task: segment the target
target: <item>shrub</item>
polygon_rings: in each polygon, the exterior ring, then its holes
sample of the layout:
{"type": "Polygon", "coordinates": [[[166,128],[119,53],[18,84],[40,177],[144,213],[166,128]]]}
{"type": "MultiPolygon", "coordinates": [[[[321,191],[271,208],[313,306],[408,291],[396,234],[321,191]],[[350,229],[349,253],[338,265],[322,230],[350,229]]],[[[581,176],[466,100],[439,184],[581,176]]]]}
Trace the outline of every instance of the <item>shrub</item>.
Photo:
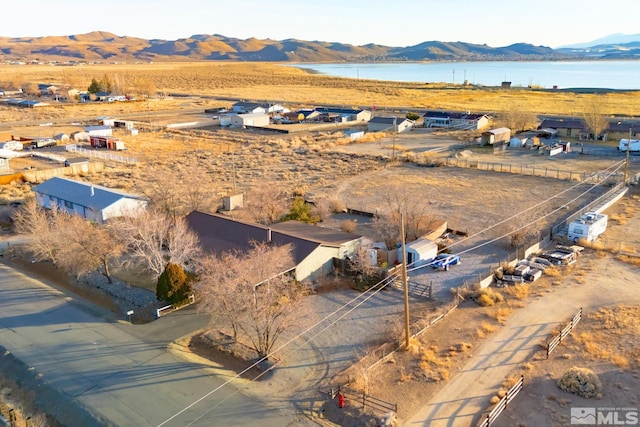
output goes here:
{"type": "Polygon", "coordinates": [[[340,225],[340,230],[349,233],[354,233],[356,229],[357,225],[357,221],[355,220],[344,220],[340,225]]]}
{"type": "Polygon", "coordinates": [[[160,277],[158,279],[156,290],[156,295],[159,300],[167,301],[173,304],[179,304],[187,300],[189,295],[191,292],[191,284],[194,280],[194,277],[190,274],[186,273],[181,266],[172,263],[168,263],[160,277]]]}
{"type": "Polygon", "coordinates": [[[602,384],[597,375],[591,370],[586,368],[572,367],[558,380],[558,387],[562,390],[568,392],[573,393],[585,398],[590,398],[597,397],[602,392],[602,384]]]}
{"type": "Polygon", "coordinates": [[[489,306],[493,306],[495,303],[493,299],[489,296],[485,294],[483,294],[478,297],[476,301],[479,305],[485,307],[489,306]]]}
{"type": "Polygon", "coordinates": [[[344,202],[339,199],[335,198],[329,200],[329,208],[332,213],[341,213],[346,211],[346,207],[344,202]]]}

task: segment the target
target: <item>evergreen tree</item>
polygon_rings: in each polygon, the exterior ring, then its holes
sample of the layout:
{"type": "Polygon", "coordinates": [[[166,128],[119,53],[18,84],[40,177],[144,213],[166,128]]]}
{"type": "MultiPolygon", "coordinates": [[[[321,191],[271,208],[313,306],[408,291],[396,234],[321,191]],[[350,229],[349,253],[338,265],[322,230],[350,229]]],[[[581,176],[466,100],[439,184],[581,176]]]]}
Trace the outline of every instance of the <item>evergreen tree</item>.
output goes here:
{"type": "Polygon", "coordinates": [[[101,91],[101,86],[99,82],[94,78],[93,77],[90,85],[87,90],[88,90],[88,92],[93,94],[97,93],[101,91]]]}
{"type": "Polygon", "coordinates": [[[194,278],[191,274],[185,272],[181,266],[172,263],[168,263],[158,280],[156,291],[157,299],[167,301],[173,304],[180,303],[186,301],[191,291],[191,284],[194,278]]]}

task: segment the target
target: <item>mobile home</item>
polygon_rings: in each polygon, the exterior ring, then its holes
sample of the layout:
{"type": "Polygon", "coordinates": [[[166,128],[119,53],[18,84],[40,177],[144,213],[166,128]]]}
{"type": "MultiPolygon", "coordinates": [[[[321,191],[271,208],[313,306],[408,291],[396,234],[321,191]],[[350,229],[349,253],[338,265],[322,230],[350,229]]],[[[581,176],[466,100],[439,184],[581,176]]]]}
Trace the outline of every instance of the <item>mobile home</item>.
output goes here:
{"type": "Polygon", "coordinates": [[[640,152],[640,140],[628,139],[621,139],[619,145],[619,150],[627,152],[627,148],[630,152],[640,152]]]}
{"type": "Polygon", "coordinates": [[[599,214],[595,212],[588,212],[569,224],[567,237],[570,241],[577,242],[582,239],[588,242],[594,242],[599,236],[605,232],[607,226],[608,216],[605,214],[599,214]]]}

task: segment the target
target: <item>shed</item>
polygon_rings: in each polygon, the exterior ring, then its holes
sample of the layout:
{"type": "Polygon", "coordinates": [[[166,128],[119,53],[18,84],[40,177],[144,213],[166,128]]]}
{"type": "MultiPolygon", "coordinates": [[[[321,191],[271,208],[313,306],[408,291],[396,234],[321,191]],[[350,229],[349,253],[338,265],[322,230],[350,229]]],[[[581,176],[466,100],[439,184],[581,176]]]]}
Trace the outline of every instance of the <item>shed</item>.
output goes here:
{"type": "MultiPolygon", "coordinates": [[[[434,241],[424,238],[420,238],[405,245],[406,251],[406,260],[408,266],[419,267],[427,264],[437,256],[438,252],[438,246],[434,241]]],[[[398,249],[398,259],[401,260],[402,253],[401,246],[398,249]]]]}
{"type": "Polygon", "coordinates": [[[89,142],[90,140],[90,135],[88,132],[82,131],[76,131],[78,132],[73,132],[71,135],[71,139],[77,142],[89,142]]]}
{"type": "Polygon", "coordinates": [[[9,164],[9,159],[0,156],[0,173],[10,173],[11,171],[9,164]]]}
{"type": "Polygon", "coordinates": [[[481,141],[481,145],[491,145],[495,143],[501,142],[505,142],[509,143],[511,136],[511,132],[509,128],[504,127],[502,128],[498,128],[489,130],[482,133],[481,141]]]}
{"type": "Polygon", "coordinates": [[[79,165],[88,164],[89,162],[89,158],[85,157],[75,157],[73,158],[67,158],[64,163],[65,167],[69,167],[73,165],[79,165]]]}
{"type": "Polygon", "coordinates": [[[524,147],[524,140],[521,139],[516,137],[512,137],[510,140],[509,145],[509,147],[514,148],[520,148],[524,147]]]}
{"type": "Polygon", "coordinates": [[[53,136],[53,138],[57,141],[66,142],[70,140],[69,135],[62,133],[58,133],[53,136]]]}
{"type": "Polygon", "coordinates": [[[89,126],[85,127],[85,132],[86,132],[91,136],[112,136],[112,128],[109,126],[89,126]]]}
{"type": "Polygon", "coordinates": [[[352,141],[355,141],[363,137],[364,137],[365,133],[364,130],[348,130],[344,132],[344,136],[352,141]]]}
{"type": "Polygon", "coordinates": [[[255,127],[268,126],[270,123],[270,118],[267,114],[261,113],[257,113],[255,114],[242,114],[232,115],[229,117],[230,121],[230,126],[235,127],[255,127]]]}

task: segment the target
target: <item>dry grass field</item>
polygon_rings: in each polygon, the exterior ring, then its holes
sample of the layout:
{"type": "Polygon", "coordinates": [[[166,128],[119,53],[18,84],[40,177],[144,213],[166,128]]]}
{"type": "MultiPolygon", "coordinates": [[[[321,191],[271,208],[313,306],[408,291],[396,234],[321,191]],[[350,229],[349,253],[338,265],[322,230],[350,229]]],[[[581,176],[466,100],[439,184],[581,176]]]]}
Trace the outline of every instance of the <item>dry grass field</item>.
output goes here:
{"type": "MultiPolygon", "coordinates": [[[[88,87],[92,78],[100,79],[106,75],[129,93],[135,93],[151,87],[162,93],[184,93],[251,100],[278,101],[293,105],[297,104],[308,105],[324,103],[348,106],[355,105],[400,106],[408,108],[424,108],[494,112],[513,110],[525,111],[540,114],[561,114],[574,115],[582,113],[590,105],[599,104],[603,114],[611,115],[632,116],[639,114],[636,107],[640,100],[640,92],[622,92],[599,95],[524,89],[503,90],[494,88],[377,81],[337,78],[314,74],[293,67],[269,63],[196,62],[192,63],[121,64],[87,65],[71,67],[56,67],[37,65],[14,66],[0,65],[0,85],[17,86],[30,82],[55,84],[83,89],[88,87]]],[[[107,108],[120,109],[119,105],[107,108]]],[[[139,108],[143,110],[148,107],[144,105],[139,108]]],[[[76,112],[80,107],[72,107],[76,112]]],[[[103,113],[113,114],[110,110],[103,113]]]]}

